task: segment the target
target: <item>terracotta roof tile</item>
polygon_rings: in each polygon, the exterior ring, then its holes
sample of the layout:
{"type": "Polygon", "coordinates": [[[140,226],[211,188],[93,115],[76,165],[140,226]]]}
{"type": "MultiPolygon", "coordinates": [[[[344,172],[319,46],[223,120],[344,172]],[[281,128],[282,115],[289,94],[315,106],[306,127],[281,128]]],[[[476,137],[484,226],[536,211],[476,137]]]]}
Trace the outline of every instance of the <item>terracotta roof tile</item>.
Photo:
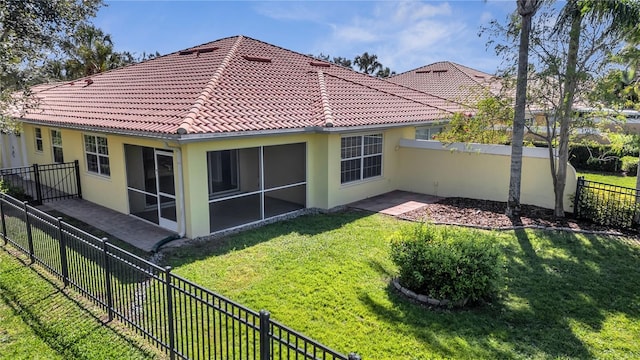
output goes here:
{"type": "Polygon", "coordinates": [[[450,112],[460,110],[460,105],[448,100],[443,96],[436,96],[388,81],[363,74],[250,38],[238,36],[219,40],[136,64],[70,82],[40,85],[33,88],[39,104],[38,108],[29,110],[23,118],[28,120],[52,123],[61,126],[84,126],[106,130],[124,130],[162,134],[203,134],[271,130],[300,129],[308,127],[344,127],[424,122],[450,116],[450,112]]]}
{"type": "Polygon", "coordinates": [[[500,83],[499,79],[492,75],[458,64],[451,62],[438,62],[390,77],[388,81],[431,94],[456,102],[469,106],[473,106],[473,103],[487,91],[497,94],[500,87],[500,83]]]}

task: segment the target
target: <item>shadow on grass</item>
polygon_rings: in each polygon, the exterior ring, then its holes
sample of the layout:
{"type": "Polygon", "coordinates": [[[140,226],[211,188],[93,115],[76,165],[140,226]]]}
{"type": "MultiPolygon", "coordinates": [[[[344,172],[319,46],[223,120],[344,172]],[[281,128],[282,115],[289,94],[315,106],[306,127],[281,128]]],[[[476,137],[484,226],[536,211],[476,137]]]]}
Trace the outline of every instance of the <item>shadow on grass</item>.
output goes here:
{"type": "Polygon", "coordinates": [[[194,242],[193,244],[179,247],[162,249],[163,257],[163,264],[177,267],[213,256],[223,255],[233,251],[248,248],[271,240],[278,237],[294,233],[311,236],[335,230],[359,219],[372,215],[374,213],[363,211],[350,211],[334,212],[336,213],[304,215],[291,220],[281,221],[231,235],[213,239],[194,242]]]}
{"type": "MultiPolygon", "coordinates": [[[[612,238],[592,236],[577,236],[572,233],[515,230],[513,241],[504,242],[506,261],[504,288],[497,302],[484,304],[474,308],[458,310],[430,309],[407,299],[390,284],[386,291],[394,306],[390,308],[378,303],[366,294],[360,294],[360,300],[378,316],[380,320],[424,342],[429,349],[439,356],[447,358],[598,358],[590,344],[585,343],[584,332],[612,331],[603,328],[609,314],[623,314],[632,321],[640,320],[640,308],[637,304],[640,281],[640,247],[630,245],[612,238]],[[471,347],[460,346],[457,340],[462,339],[462,343],[475,345],[471,347]]],[[[625,339],[630,334],[604,333],[596,335],[599,339],[625,339]]],[[[624,340],[622,344],[606,344],[612,348],[625,349],[624,340]]],[[[374,264],[373,268],[385,275],[386,270],[374,264]]]]}
{"type": "MultiPolygon", "coordinates": [[[[81,303],[61,289],[56,283],[19,259],[13,259],[17,262],[8,269],[5,262],[4,270],[0,271],[0,300],[4,303],[29,326],[38,337],[52,349],[60,354],[65,358],[74,359],[119,358],[153,358],[156,356],[151,351],[125,335],[128,330],[121,329],[117,323],[107,327],[99,316],[99,310],[89,311],[93,306],[81,303]]],[[[14,255],[3,248],[1,256],[13,257],[14,255]]]]}

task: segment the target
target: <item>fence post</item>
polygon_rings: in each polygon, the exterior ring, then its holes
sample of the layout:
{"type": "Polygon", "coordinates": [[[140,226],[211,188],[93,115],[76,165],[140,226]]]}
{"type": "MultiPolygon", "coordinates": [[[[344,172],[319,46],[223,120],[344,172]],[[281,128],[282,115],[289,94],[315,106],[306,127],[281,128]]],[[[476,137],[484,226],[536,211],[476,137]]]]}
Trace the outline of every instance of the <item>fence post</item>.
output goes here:
{"type": "Polygon", "coordinates": [[[61,267],[63,279],[65,289],[69,284],[68,262],[67,259],[67,246],[66,241],[63,234],[62,227],[62,218],[58,216],[57,221],[57,226],[59,241],[60,249],[60,253],[61,267]]]}
{"type": "Polygon", "coordinates": [[[113,297],[111,287],[111,274],[109,258],[107,251],[108,244],[107,243],[107,237],[102,238],[102,246],[104,266],[105,276],[105,284],[107,300],[108,316],[108,321],[110,322],[114,319],[113,302],[113,297]]]}
{"type": "Polygon", "coordinates": [[[358,354],[354,353],[350,353],[348,356],[348,360],[361,360],[361,358],[358,354]]]}
{"type": "Polygon", "coordinates": [[[74,162],[75,175],[77,188],[77,193],[79,198],[82,199],[82,193],[80,177],[79,165],[79,161],[76,159],[74,162]]]}
{"type": "Polygon", "coordinates": [[[174,360],[176,356],[175,341],[173,308],[173,304],[171,284],[171,267],[167,266],[165,269],[166,300],[167,312],[167,319],[169,343],[170,359],[174,360]]]}
{"type": "Polygon", "coordinates": [[[584,186],[584,178],[585,177],[581,176],[577,179],[576,191],[574,199],[574,215],[576,219],[580,219],[580,201],[582,189],[584,186]]]}
{"type": "Polygon", "coordinates": [[[269,360],[271,356],[270,351],[270,336],[269,332],[270,328],[270,313],[265,310],[260,310],[259,314],[260,316],[260,331],[259,335],[260,349],[260,360],[269,360]]]}
{"type": "Polygon", "coordinates": [[[41,205],[42,203],[42,193],[40,175],[39,171],[38,164],[33,164],[34,178],[36,194],[36,204],[41,205]]]}
{"type": "Polygon", "coordinates": [[[28,202],[24,200],[23,205],[23,209],[25,217],[25,221],[27,234],[28,246],[29,255],[31,264],[35,263],[34,250],[33,239],[32,235],[32,231],[29,219],[28,212],[28,202]]]}
{"type": "Polygon", "coordinates": [[[7,234],[5,217],[4,210],[4,206],[5,196],[4,194],[0,194],[1,195],[0,200],[0,214],[2,229],[2,236],[4,241],[4,245],[7,245],[7,234]]]}

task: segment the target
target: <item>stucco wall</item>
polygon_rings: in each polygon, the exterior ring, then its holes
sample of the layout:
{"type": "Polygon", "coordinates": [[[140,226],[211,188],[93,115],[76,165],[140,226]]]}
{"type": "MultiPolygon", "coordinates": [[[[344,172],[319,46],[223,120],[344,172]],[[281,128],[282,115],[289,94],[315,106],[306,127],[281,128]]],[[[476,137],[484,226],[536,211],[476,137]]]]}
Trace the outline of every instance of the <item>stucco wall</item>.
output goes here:
{"type": "MultiPolygon", "coordinates": [[[[510,176],[510,147],[497,145],[453,144],[446,146],[436,141],[402,140],[399,152],[402,163],[398,176],[400,180],[399,189],[447,197],[464,197],[500,201],[507,201],[510,176]]],[[[547,149],[533,148],[524,148],[521,190],[521,203],[535,205],[547,208],[553,208],[555,203],[547,149]]],[[[564,201],[565,211],[573,212],[571,195],[575,194],[576,184],[576,171],[570,164],[567,171],[567,182],[564,201]]]]}
{"type": "MultiPolygon", "coordinates": [[[[129,214],[124,149],[124,144],[128,144],[168,149],[166,142],[133,137],[119,136],[108,134],[65,129],[57,129],[61,131],[64,161],[68,162],[79,160],[82,191],[84,199],[126,214],[129,214]],[[85,157],[83,134],[89,134],[106,137],[108,146],[110,170],[110,176],[104,176],[88,171],[85,157]]],[[[53,157],[51,147],[51,137],[50,130],[55,128],[24,124],[24,134],[27,140],[26,145],[29,163],[48,164],[53,163],[53,157]],[[43,152],[35,151],[34,127],[42,128],[43,144],[43,152]]]]}

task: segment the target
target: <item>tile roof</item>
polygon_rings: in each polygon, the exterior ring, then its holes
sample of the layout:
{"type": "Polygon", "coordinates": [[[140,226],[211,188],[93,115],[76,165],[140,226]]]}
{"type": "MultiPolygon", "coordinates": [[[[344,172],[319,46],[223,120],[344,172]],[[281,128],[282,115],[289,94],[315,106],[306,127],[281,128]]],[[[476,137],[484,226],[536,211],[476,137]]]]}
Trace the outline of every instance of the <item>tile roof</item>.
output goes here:
{"type": "Polygon", "coordinates": [[[78,126],[117,132],[122,131],[144,132],[159,135],[174,134],[183,135],[229,133],[251,131],[298,129],[313,127],[342,127],[387,125],[435,120],[450,116],[451,112],[459,110],[460,105],[436,96],[364,74],[253,39],[241,36],[236,36],[208,43],[139,63],[69,82],[33,87],[38,100],[38,108],[28,110],[22,117],[27,121],[43,122],[58,126],[78,126]]]}
{"type": "Polygon", "coordinates": [[[498,78],[490,74],[486,73],[458,64],[451,62],[445,61],[443,62],[438,62],[415,69],[390,77],[388,80],[394,83],[424,92],[466,105],[473,106],[473,100],[482,96],[487,90],[494,94],[498,93],[500,89],[500,82],[498,78]]]}

